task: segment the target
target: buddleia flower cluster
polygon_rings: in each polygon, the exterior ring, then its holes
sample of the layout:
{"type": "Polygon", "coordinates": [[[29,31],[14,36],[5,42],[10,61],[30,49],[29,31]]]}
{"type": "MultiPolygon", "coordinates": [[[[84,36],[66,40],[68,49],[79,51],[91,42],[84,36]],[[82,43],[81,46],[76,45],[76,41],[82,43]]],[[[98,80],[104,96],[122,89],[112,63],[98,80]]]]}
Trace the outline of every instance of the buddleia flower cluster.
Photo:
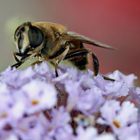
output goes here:
{"type": "Polygon", "coordinates": [[[106,76],[115,80],[116,81],[105,80],[101,74],[95,77],[91,70],[81,71],[73,67],[65,66],[62,65],[58,70],[59,77],[55,76],[54,69],[44,62],[33,67],[29,67],[23,70],[11,69],[10,67],[0,73],[0,140],[140,140],[140,109],[140,87],[135,87],[135,81],[137,78],[134,74],[126,75],[117,70],[112,73],[107,74],[106,76]]]}

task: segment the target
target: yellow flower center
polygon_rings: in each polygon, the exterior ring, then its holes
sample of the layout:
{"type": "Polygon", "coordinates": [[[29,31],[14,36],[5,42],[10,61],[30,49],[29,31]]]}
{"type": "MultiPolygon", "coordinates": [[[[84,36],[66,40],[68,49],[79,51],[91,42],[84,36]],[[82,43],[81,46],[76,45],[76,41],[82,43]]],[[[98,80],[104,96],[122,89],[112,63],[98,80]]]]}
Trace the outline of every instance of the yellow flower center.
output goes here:
{"type": "Polygon", "coordinates": [[[39,100],[34,100],[36,99],[32,100],[32,105],[36,105],[39,104],[39,100]]]}
{"type": "Polygon", "coordinates": [[[120,122],[117,120],[113,120],[113,125],[114,123],[115,127],[120,128],[121,126],[120,122]]]}

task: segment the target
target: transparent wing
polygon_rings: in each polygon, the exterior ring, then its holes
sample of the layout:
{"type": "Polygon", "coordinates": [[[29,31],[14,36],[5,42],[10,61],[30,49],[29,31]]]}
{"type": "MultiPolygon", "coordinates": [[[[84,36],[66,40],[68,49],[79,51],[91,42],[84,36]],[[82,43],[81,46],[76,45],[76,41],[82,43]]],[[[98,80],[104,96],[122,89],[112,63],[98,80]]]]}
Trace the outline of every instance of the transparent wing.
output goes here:
{"type": "Polygon", "coordinates": [[[77,41],[75,40],[80,41],[83,43],[89,44],[93,45],[97,47],[109,49],[114,49],[112,50],[116,49],[114,48],[109,45],[104,44],[95,40],[89,38],[83,35],[77,34],[79,33],[69,31],[69,33],[68,31],[66,35],[67,37],[70,41],[75,41],[73,40],[77,41]]]}

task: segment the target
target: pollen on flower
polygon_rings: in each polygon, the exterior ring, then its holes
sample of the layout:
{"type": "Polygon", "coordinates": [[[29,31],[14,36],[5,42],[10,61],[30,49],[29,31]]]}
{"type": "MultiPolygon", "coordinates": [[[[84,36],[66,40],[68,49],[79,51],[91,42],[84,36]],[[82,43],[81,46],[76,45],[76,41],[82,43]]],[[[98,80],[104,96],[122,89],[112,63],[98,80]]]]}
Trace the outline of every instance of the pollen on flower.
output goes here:
{"type": "Polygon", "coordinates": [[[39,100],[32,100],[32,105],[36,105],[39,104],[39,100]]]}
{"type": "Polygon", "coordinates": [[[120,122],[117,120],[113,120],[113,123],[116,128],[120,128],[121,126],[120,122]]]}
{"type": "Polygon", "coordinates": [[[116,80],[113,82],[105,79],[99,74],[95,77],[93,76],[93,72],[89,70],[85,71],[80,71],[75,68],[64,65],[61,65],[58,70],[59,77],[55,77],[54,69],[44,62],[39,65],[35,65],[35,67],[30,67],[24,70],[18,70],[9,68],[0,74],[0,98],[0,140],[27,140],[31,139],[38,140],[90,140],[125,140],[123,139],[139,140],[140,130],[140,123],[138,122],[140,102],[140,92],[139,88],[135,86],[135,81],[136,77],[132,74],[126,75],[118,71],[105,75],[116,80]]]}

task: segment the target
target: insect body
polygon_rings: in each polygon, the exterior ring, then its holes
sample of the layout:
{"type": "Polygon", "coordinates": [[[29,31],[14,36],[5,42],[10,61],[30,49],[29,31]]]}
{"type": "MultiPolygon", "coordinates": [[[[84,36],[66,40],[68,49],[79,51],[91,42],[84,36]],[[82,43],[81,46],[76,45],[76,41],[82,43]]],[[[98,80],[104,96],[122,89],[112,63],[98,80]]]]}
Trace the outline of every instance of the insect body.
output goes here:
{"type": "Polygon", "coordinates": [[[99,63],[98,59],[94,53],[88,49],[84,47],[83,43],[93,45],[97,47],[111,49],[113,48],[109,46],[96,41],[91,39],[87,37],[74,32],[68,31],[66,27],[62,25],[54,23],[46,22],[25,22],[16,29],[14,36],[15,42],[18,50],[19,51],[14,53],[14,57],[17,62],[16,64],[12,65],[12,67],[18,67],[28,59],[31,57],[38,57],[38,62],[41,61],[48,61],[54,65],[56,73],[56,76],[58,76],[57,69],[58,66],[61,61],[66,60],[74,64],[77,68],[81,70],[85,69],[88,62],[88,61],[87,57],[89,53],[92,57],[92,60],[94,68],[94,73],[95,77],[98,74],[99,70],[99,63]]]}

